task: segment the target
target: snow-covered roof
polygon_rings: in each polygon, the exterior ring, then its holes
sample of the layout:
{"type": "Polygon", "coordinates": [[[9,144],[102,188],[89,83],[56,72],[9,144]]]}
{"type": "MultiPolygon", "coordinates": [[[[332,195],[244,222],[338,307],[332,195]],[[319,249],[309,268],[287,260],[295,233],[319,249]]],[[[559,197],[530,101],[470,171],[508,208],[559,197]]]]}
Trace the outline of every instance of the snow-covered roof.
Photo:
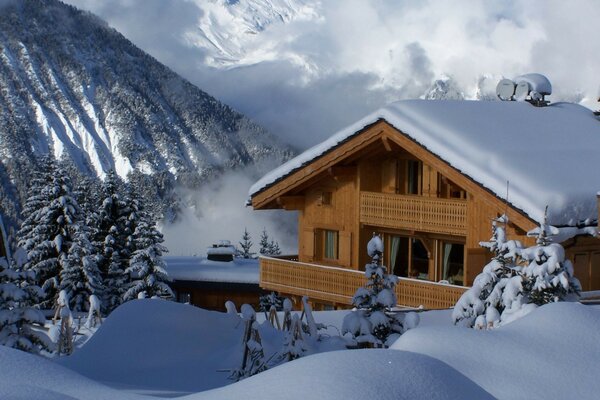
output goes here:
{"type": "Polygon", "coordinates": [[[600,155],[600,122],[589,109],[570,103],[557,103],[544,107],[536,107],[526,102],[499,101],[408,100],[393,103],[361,119],[267,174],[250,188],[249,195],[254,195],[312,161],[361,131],[366,126],[383,119],[433,153],[501,198],[506,199],[506,182],[510,180],[508,202],[536,221],[542,221],[545,207],[549,206],[548,222],[555,225],[591,224],[598,216],[596,194],[600,188],[600,174],[597,169],[600,155]]]}
{"type": "Polygon", "coordinates": [[[259,268],[257,259],[235,259],[229,262],[211,261],[201,257],[168,256],[164,258],[168,275],[174,280],[234,283],[239,283],[258,284],[259,278],[259,268]]]}

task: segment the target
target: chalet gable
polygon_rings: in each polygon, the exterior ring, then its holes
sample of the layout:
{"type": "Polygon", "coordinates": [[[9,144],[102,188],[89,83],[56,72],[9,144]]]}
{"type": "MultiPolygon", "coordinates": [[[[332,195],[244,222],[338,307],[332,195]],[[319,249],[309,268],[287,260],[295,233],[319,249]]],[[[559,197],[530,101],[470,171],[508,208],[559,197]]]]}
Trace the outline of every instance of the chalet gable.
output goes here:
{"type": "MultiPolygon", "coordinates": [[[[375,112],[343,130],[263,177],[250,190],[252,205],[256,208],[280,207],[287,202],[284,196],[293,195],[293,191],[328,171],[332,174],[350,157],[362,154],[374,145],[387,149],[396,144],[439,170],[471,192],[485,191],[498,202],[506,203],[507,181],[510,181],[508,203],[530,222],[540,218],[546,205],[550,206],[550,222],[561,226],[591,224],[598,218],[596,193],[600,183],[600,176],[592,168],[600,143],[600,123],[589,110],[577,105],[560,103],[541,108],[517,102],[429,101],[402,101],[375,112]]],[[[296,205],[300,199],[292,198],[296,205]]]]}

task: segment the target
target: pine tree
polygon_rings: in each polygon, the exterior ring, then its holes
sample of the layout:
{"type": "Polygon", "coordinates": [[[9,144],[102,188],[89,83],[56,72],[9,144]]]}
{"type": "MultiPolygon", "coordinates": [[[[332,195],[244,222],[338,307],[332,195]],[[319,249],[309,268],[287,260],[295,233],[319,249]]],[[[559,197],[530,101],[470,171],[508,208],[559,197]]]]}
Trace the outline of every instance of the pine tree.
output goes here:
{"type": "MultiPolygon", "coordinates": [[[[453,320],[478,329],[487,329],[511,322],[527,314],[540,305],[558,301],[576,301],[580,291],[580,283],[573,275],[573,267],[569,260],[565,260],[564,249],[560,244],[552,243],[550,236],[558,233],[558,229],[547,224],[546,215],[539,227],[527,234],[536,237],[536,245],[523,249],[518,241],[497,240],[494,245],[494,236],[489,247],[495,254],[493,259],[475,279],[473,286],[462,295],[453,310],[453,320]]],[[[495,226],[496,238],[504,238],[504,231],[495,226]]]]}
{"type": "Polygon", "coordinates": [[[101,275],[104,291],[102,298],[105,313],[108,314],[122,302],[122,298],[130,281],[129,276],[125,271],[129,265],[131,240],[130,223],[131,207],[122,198],[123,184],[115,171],[111,170],[107,174],[100,190],[101,194],[95,227],[95,234],[92,242],[97,252],[97,265],[101,275]]]}
{"type": "Polygon", "coordinates": [[[161,255],[168,250],[160,244],[164,241],[162,234],[155,228],[155,224],[147,213],[140,209],[137,214],[137,224],[133,237],[133,242],[136,249],[131,257],[130,264],[125,272],[132,276],[133,280],[123,298],[125,301],[137,298],[141,292],[145,292],[146,296],[151,297],[155,296],[170,299],[174,297],[172,292],[167,283],[170,279],[165,269],[165,265],[161,255]]]}
{"type": "Polygon", "coordinates": [[[239,243],[242,250],[239,253],[239,257],[242,258],[249,259],[254,257],[255,253],[251,252],[251,248],[253,244],[252,240],[251,242],[251,237],[247,229],[248,228],[245,228],[244,233],[242,237],[242,241],[240,242],[239,243]]]}
{"type": "Polygon", "coordinates": [[[20,231],[20,239],[19,244],[27,251],[28,261],[24,268],[32,271],[36,274],[37,283],[41,284],[46,296],[42,299],[41,306],[46,307],[51,306],[57,293],[57,289],[60,285],[60,273],[66,262],[73,240],[74,231],[81,218],[79,206],[72,195],[69,176],[60,168],[51,168],[52,180],[41,190],[45,197],[41,199],[38,205],[43,207],[31,213],[24,223],[24,227],[20,231]]]}
{"type": "Polygon", "coordinates": [[[79,226],[75,231],[74,236],[74,240],[60,274],[61,281],[59,289],[65,291],[70,302],[70,308],[74,311],[85,311],[89,310],[89,299],[91,295],[101,295],[103,292],[102,279],[96,261],[96,256],[94,253],[94,249],[88,239],[85,227],[79,226]]]}
{"type": "Polygon", "coordinates": [[[562,245],[552,242],[551,236],[558,233],[558,229],[547,224],[547,208],[543,221],[537,229],[527,234],[536,237],[536,245],[522,251],[522,257],[530,262],[524,267],[522,273],[525,278],[525,289],[528,293],[530,301],[538,306],[552,302],[565,301],[577,301],[582,288],[574,273],[572,263],[565,258],[565,252],[562,245]]]}
{"type": "Polygon", "coordinates": [[[504,227],[508,222],[508,218],[504,215],[492,222],[492,237],[489,242],[480,242],[480,246],[489,249],[493,254],[493,258],[483,269],[482,273],[476,277],[472,286],[461,297],[454,308],[452,316],[454,322],[479,329],[495,328],[500,322],[501,316],[505,309],[513,309],[513,302],[520,302],[522,295],[522,281],[519,274],[520,268],[518,264],[520,257],[522,246],[519,241],[507,241],[504,227]]]}
{"type": "Polygon", "coordinates": [[[357,308],[345,317],[343,322],[342,333],[349,333],[356,339],[359,344],[370,344],[376,346],[388,346],[409,327],[404,327],[402,314],[391,311],[398,304],[394,290],[398,278],[393,275],[388,275],[386,269],[382,264],[383,243],[380,237],[374,234],[367,247],[368,253],[372,260],[365,268],[365,275],[368,280],[366,285],[358,289],[353,298],[353,305],[357,308]]]}
{"type": "Polygon", "coordinates": [[[261,233],[259,245],[260,247],[258,252],[262,255],[269,255],[270,243],[268,234],[265,228],[264,227],[261,233]]]}
{"type": "Polygon", "coordinates": [[[43,314],[32,306],[40,302],[43,292],[34,282],[35,274],[31,271],[25,271],[16,265],[9,266],[5,258],[0,258],[0,344],[32,353],[38,353],[42,350],[51,351],[54,346],[48,337],[40,328],[44,326],[45,318],[43,314]]]}
{"type": "Polygon", "coordinates": [[[268,255],[280,255],[281,253],[281,251],[278,242],[272,240],[269,244],[268,249],[268,255]]]}

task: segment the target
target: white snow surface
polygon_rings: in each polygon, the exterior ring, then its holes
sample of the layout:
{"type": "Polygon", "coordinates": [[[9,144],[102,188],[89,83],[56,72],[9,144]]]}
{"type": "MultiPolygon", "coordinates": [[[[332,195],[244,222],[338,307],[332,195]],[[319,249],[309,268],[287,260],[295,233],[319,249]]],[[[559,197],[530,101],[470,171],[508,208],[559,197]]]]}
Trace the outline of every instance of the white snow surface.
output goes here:
{"type": "MultiPolygon", "coordinates": [[[[156,399],[156,397],[137,395],[132,392],[165,396],[187,395],[184,399],[319,399],[348,400],[369,398],[386,399],[430,398],[435,399],[478,399],[483,398],[522,399],[568,398],[593,399],[600,390],[600,382],[594,373],[600,348],[600,307],[569,303],[554,303],[540,307],[520,320],[492,331],[478,331],[451,325],[450,310],[423,312],[419,326],[401,336],[391,350],[344,350],[308,356],[228,386],[227,373],[217,371],[239,361],[243,324],[237,316],[161,300],[136,300],[121,306],[109,317],[87,344],[70,356],[54,361],[0,346],[0,399],[156,399]]],[[[315,312],[317,322],[339,326],[347,311],[315,312]]],[[[263,343],[270,343],[269,333],[263,330],[263,343]]]]}
{"type": "Polygon", "coordinates": [[[250,188],[248,195],[252,196],[271,184],[329,151],[368,125],[383,119],[433,153],[501,198],[506,200],[506,187],[509,180],[508,202],[536,221],[543,220],[544,210],[548,204],[548,223],[560,226],[573,226],[584,221],[596,221],[598,216],[596,195],[600,186],[600,175],[597,171],[597,150],[600,146],[600,122],[589,109],[572,103],[557,103],[544,107],[537,107],[525,102],[498,101],[420,100],[408,100],[393,103],[367,116],[333,135],[326,140],[287,162],[264,176],[250,188]]]}
{"type": "Polygon", "coordinates": [[[163,258],[166,264],[165,268],[170,278],[174,280],[204,281],[209,282],[250,283],[258,284],[259,278],[259,268],[257,259],[244,259],[236,258],[232,261],[226,262],[212,261],[202,257],[184,256],[168,256],[163,258]]]}
{"type": "Polygon", "coordinates": [[[597,359],[600,352],[600,309],[576,303],[560,302],[545,305],[536,309],[524,317],[514,322],[490,331],[481,331],[458,327],[419,327],[404,334],[392,345],[393,349],[415,352],[431,356],[450,365],[497,398],[506,399],[594,399],[600,391],[600,381],[594,372],[597,366],[597,359]]]}

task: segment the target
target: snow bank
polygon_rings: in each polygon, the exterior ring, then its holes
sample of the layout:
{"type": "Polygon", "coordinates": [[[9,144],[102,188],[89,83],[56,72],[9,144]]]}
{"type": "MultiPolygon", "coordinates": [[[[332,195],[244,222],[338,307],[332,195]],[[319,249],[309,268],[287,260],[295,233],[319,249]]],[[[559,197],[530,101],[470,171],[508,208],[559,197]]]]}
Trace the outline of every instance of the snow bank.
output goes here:
{"type": "Polygon", "coordinates": [[[278,399],[321,400],[382,399],[484,399],[492,397],[469,379],[444,363],[424,355],[415,353],[378,350],[347,350],[318,354],[299,359],[242,381],[234,385],[186,397],[190,400],[218,400],[243,399],[249,400],[278,399]]]}
{"type": "Polygon", "coordinates": [[[231,383],[226,372],[217,372],[218,369],[228,369],[238,365],[243,327],[236,315],[204,310],[196,307],[160,300],[132,300],[119,307],[109,316],[90,340],[71,356],[58,360],[59,363],[95,380],[117,387],[152,389],[186,393],[202,391],[231,383]]]}
{"type": "Polygon", "coordinates": [[[427,327],[408,331],[393,345],[393,349],[413,351],[433,357],[450,365],[494,396],[503,399],[540,398],[573,398],[582,399],[595,398],[600,391],[600,381],[596,377],[597,359],[600,352],[600,309],[575,303],[552,303],[539,308],[520,320],[491,331],[478,331],[457,327],[427,327]]]}
{"type": "Polygon", "coordinates": [[[438,101],[411,100],[396,102],[369,115],[337,133],[267,174],[250,188],[249,195],[254,195],[267,186],[307,164],[349,138],[368,125],[383,119],[432,152],[504,200],[506,196],[506,182],[510,181],[508,201],[537,221],[542,221],[545,207],[549,206],[548,223],[555,225],[574,225],[584,220],[595,221],[598,217],[596,193],[600,187],[600,175],[593,166],[597,164],[597,150],[600,146],[600,123],[589,109],[571,103],[557,103],[544,107],[535,107],[525,102],[495,101],[438,101]]]}
{"type": "Polygon", "coordinates": [[[87,400],[135,400],[148,398],[116,390],[86,378],[66,368],[44,358],[0,345],[0,398],[16,400],[22,399],[58,400],[72,399],[87,400]]]}

